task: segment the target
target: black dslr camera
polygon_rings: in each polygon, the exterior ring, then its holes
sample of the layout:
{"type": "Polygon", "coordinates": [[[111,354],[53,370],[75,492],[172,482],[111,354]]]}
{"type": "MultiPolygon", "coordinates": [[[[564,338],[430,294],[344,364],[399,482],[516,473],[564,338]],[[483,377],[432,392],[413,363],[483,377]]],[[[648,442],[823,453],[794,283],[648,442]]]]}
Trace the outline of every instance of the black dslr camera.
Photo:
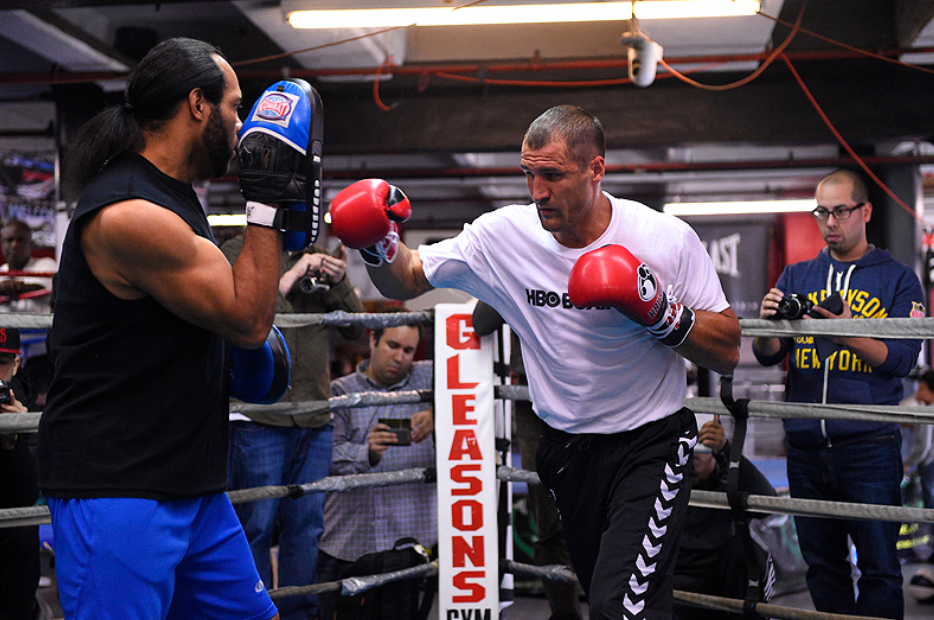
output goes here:
{"type": "MultiPolygon", "coordinates": [[[[820,314],[813,312],[814,304],[803,295],[795,294],[789,294],[782,299],[778,304],[775,314],[770,317],[774,320],[794,320],[802,318],[806,313],[813,318],[822,318],[820,314]]],[[[820,303],[819,306],[826,309],[834,314],[839,314],[842,310],[842,298],[840,292],[836,292],[820,303]]]]}
{"type": "Polygon", "coordinates": [[[0,404],[7,404],[12,402],[13,398],[12,393],[12,389],[9,383],[8,383],[0,379],[0,404]]]}
{"type": "Polygon", "coordinates": [[[320,292],[327,292],[330,288],[329,277],[319,269],[314,270],[309,266],[304,275],[299,280],[299,290],[304,294],[314,294],[320,292]]]}
{"type": "Polygon", "coordinates": [[[804,296],[792,293],[786,296],[779,302],[775,314],[771,317],[776,320],[786,319],[787,320],[794,320],[799,319],[811,310],[814,304],[804,296]]]}
{"type": "MultiPolygon", "coordinates": [[[[327,292],[330,288],[332,284],[329,275],[325,273],[319,264],[318,269],[312,269],[311,265],[307,268],[306,272],[298,281],[299,290],[304,294],[311,294],[327,292]]],[[[342,244],[338,244],[329,256],[336,257],[341,256],[342,244]]],[[[315,253],[309,250],[305,253],[315,253]]]]}

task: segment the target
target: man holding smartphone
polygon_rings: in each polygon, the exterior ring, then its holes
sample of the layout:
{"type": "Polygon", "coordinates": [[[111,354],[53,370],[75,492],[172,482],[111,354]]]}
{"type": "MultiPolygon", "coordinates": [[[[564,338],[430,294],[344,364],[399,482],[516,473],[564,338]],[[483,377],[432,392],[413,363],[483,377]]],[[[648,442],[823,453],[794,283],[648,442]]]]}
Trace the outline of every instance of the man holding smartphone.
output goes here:
{"type": "MultiPolygon", "coordinates": [[[[337,580],[345,567],[363,555],[393,548],[397,540],[404,537],[414,537],[425,549],[437,544],[436,483],[356,489],[352,491],[329,493],[325,501],[325,526],[319,545],[318,582],[337,580]]],[[[334,440],[331,476],[434,467],[433,411],[422,403],[391,404],[333,410],[334,440]]],[[[374,330],[369,334],[370,358],[359,363],[355,372],[331,382],[332,397],[353,393],[381,391],[388,392],[432,389],[433,374],[431,361],[413,361],[420,341],[420,328],[411,324],[374,330]]],[[[323,593],[320,606],[326,610],[330,602],[323,593]]],[[[393,311],[405,311],[400,306],[393,311]]]]}

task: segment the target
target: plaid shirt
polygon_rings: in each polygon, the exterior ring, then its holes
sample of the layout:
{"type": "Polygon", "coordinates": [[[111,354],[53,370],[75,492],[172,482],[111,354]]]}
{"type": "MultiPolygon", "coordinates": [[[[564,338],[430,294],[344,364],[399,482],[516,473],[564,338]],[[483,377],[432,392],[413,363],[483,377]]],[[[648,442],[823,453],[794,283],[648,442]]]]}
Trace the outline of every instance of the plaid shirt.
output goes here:
{"type": "MultiPolygon", "coordinates": [[[[438,541],[437,518],[437,493],[435,484],[410,483],[401,485],[328,493],[324,508],[325,522],[319,548],[330,555],[350,562],[365,554],[390,549],[399,538],[410,536],[426,547],[434,546],[438,541]]],[[[428,406],[424,403],[396,404],[334,410],[334,442],[331,475],[341,475],[433,467],[435,463],[435,449],[433,436],[410,446],[390,446],[377,466],[371,467],[369,463],[368,433],[380,418],[408,418],[428,406]]],[[[357,392],[423,390],[432,388],[432,361],[415,362],[408,376],[397,384],[384,388],[373,383],[363,372],[368,366],[369,359],[359,363],[356,373],[331,381],[331,395],[336,396],[357,392]]]]}

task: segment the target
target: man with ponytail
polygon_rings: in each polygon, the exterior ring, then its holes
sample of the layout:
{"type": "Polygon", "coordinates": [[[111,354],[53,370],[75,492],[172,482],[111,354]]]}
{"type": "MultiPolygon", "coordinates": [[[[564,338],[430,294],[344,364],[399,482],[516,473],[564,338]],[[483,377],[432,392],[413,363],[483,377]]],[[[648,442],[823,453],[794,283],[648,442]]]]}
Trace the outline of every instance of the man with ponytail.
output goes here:
{"type": "Polygon", "coordinates": [[[249,224],[238,260],[232,266],[217,247],[191,182],[225,174],[236,149],[241,91],[234,71],[217,48],[201,41],[179,38],[164,41],[151,50],[127,79],[126,104],[105,110],[88,123],[69,146],[65,162],[68,188],[81,194],[62,248],[54,321],[49,338],[54,374],[39,431],[38,450],[41,489],[49,501],[55,537],[58,586],[64,615],[72,620],[217,618],[262,620],[279,616],[257,573],[243,532],[227,496],[228,344],[250,349],[263,345],[272,326],[283,243],[279,229],[249,224]]]}

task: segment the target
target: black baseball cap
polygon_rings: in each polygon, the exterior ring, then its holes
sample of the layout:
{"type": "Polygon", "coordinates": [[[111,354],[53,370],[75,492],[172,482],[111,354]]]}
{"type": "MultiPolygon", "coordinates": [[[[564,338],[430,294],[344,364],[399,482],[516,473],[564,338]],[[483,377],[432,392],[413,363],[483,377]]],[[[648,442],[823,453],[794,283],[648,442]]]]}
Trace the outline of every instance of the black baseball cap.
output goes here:
{"type": "Polygon", "coordinates": [[[0,354],[12,354],[17,355],[21,353],[21,341],[18,329],[6,327],[7,328],[0,327],[0,354]]]}

